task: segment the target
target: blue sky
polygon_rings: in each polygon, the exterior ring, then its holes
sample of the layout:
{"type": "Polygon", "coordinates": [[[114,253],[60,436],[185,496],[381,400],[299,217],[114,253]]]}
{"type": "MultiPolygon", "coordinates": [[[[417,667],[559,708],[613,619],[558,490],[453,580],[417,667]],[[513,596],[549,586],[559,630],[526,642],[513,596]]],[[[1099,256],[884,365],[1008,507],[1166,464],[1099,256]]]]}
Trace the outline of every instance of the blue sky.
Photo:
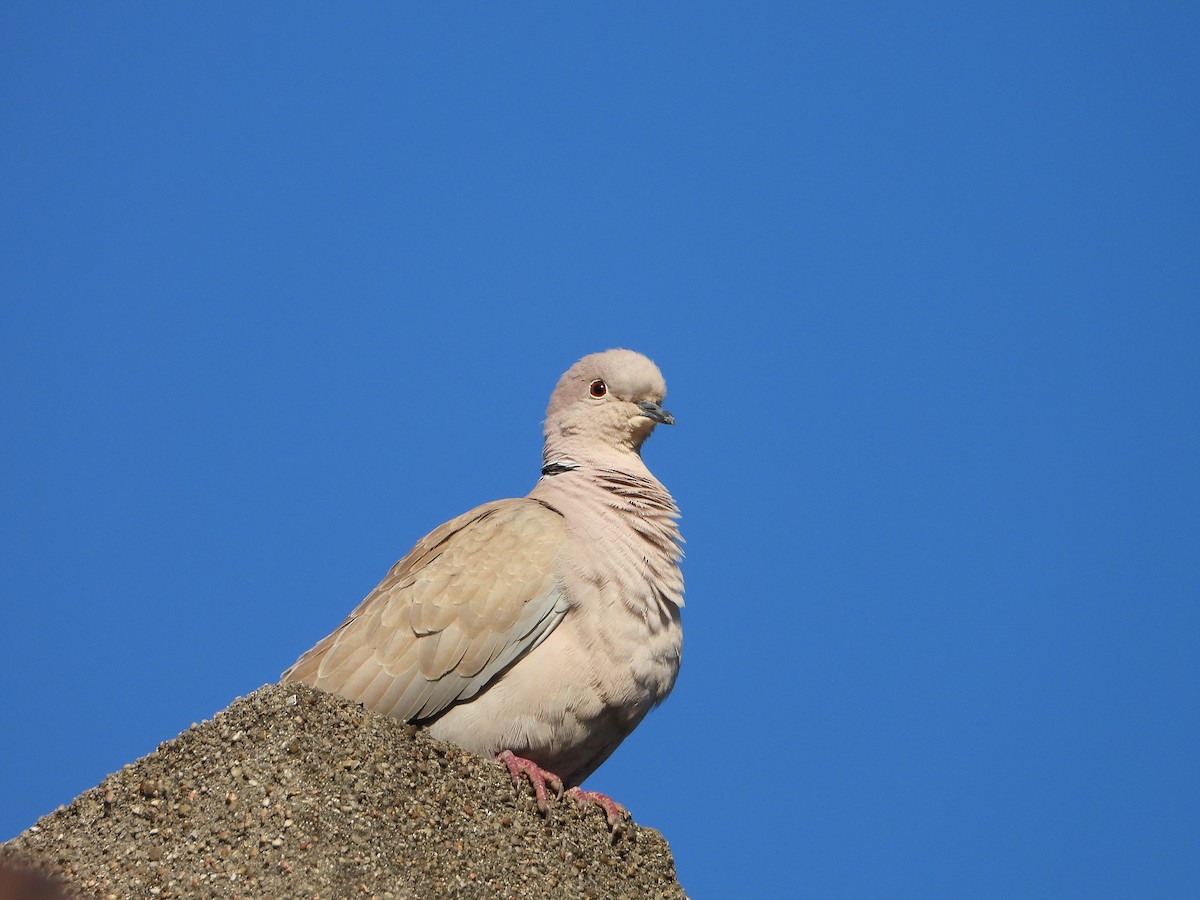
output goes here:
{"type": "Polygon", "coordinates": [[[7,4],[0,13],[0,254],[0,474],[6,739],[0,742],[0,839],[263,683],[334,626],[424,532],[481,501],[524,494],[537,478],[543,406],[558,374],[582,354],[619,345],[641,350],[661,364],[678,427],[655,434],[645,457],[680,502],[688,546],[685,663],[676,692],[591,780],[671,840],[683,884],[694,897],[1193,897],[1200,879],[1200,359],[1200,12],[1184,3],[760,4],[161,5],[7,4]]]}

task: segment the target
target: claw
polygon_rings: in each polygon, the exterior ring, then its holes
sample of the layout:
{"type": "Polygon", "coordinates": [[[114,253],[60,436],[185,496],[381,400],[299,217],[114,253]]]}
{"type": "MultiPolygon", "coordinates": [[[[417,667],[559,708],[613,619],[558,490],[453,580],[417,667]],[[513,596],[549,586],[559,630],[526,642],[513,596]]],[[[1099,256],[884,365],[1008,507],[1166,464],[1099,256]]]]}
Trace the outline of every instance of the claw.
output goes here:
{"type": "Polygon", "coordinates": [[[519,786],[522,774],[527,778],[534,788],[538,810],[545,817],[549,818],[549,797],[547,785],[554,790],[557,798],[562,798],[564,791],[563,782],[557,775],[542,768],[530,760],[517,756],[508,749],[497,754],[497,759],[503,762],[507,767],[514,786],[519,786]]]}
{"type": "Polygon", "coordinates": [[[583,811],[590,803],[601,807],[605,814],[610,829],[615,836],[621,831],[624,819],[628,818],[629,814],[625,807],[606,795],[595,791],[586,791],[574,786],[566,791],[566,795],[575,801],[578,807],[583,811]]]}

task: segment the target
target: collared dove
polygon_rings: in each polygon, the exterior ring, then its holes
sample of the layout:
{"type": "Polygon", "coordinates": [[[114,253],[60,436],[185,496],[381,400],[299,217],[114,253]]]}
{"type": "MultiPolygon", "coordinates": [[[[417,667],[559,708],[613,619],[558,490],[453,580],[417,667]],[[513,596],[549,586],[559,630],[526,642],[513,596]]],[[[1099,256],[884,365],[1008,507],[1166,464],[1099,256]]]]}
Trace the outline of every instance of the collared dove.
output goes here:
{"type": "Polygon", "coordinates": [[[547,813],[547,786],[603,807],[611,826],[617,828],[622,807],[603,795],[577,788],[674,686],[681,658],[683,589],[678,511],[670,494],[647,469],[639,451],[656,424],[675,423],[662,404],[666,382],[648,358],[626,349],[585,356],[560,378],[547,407],[541,477],[527,497],[484,504],[444,524],[417,543],[336,630],[299,658],[281,677],[345,696],[375,711],[427,727],[433,736],[505,762],[516,784],[523,773],[533,784],[541,812],[547,813]]]}

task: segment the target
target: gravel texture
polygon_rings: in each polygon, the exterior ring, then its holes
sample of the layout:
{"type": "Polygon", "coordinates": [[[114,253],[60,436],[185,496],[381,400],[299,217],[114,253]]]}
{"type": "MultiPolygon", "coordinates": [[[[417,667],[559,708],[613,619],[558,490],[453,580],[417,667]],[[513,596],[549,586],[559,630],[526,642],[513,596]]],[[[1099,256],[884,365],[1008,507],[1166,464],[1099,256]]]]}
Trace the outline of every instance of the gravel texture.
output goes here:
{"type": "Polygon", "coordinates": [[[667,844],[658,832],[629,823],[615,836],[609,832],[602,812],[593,806],[581,813],[569,799],[554,805],[549,822],[539,817],[529,786],[515,789],[502,765],[432,739],[412,726],[370,713],[357,704],[296,684],[265,686],[105,779],[101,784],[45,817],[0,849],[60,873],[70,888],[86,896],[125,898],[217,897],[339,900],[343,898],[684,898],[667,844]]]}

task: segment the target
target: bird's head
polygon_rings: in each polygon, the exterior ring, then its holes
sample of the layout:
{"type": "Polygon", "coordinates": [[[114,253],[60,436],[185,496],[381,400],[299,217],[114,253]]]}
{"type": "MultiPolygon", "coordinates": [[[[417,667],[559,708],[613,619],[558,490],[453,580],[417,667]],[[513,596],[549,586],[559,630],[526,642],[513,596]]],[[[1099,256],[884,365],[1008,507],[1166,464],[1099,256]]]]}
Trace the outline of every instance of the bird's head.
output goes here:
{"type": "Polygon", "coordinates": [[[545,422],[546,445],[584,444],[600,451],[607,449],[628,450],[636,453],[657,424],[674,424],[674,417],[662,407],[666,391],[665,381],[657,366],[648,358],[632,350],[615,349],[586,356],[573,365],[561,378],[551,396],[545,422]]]}

